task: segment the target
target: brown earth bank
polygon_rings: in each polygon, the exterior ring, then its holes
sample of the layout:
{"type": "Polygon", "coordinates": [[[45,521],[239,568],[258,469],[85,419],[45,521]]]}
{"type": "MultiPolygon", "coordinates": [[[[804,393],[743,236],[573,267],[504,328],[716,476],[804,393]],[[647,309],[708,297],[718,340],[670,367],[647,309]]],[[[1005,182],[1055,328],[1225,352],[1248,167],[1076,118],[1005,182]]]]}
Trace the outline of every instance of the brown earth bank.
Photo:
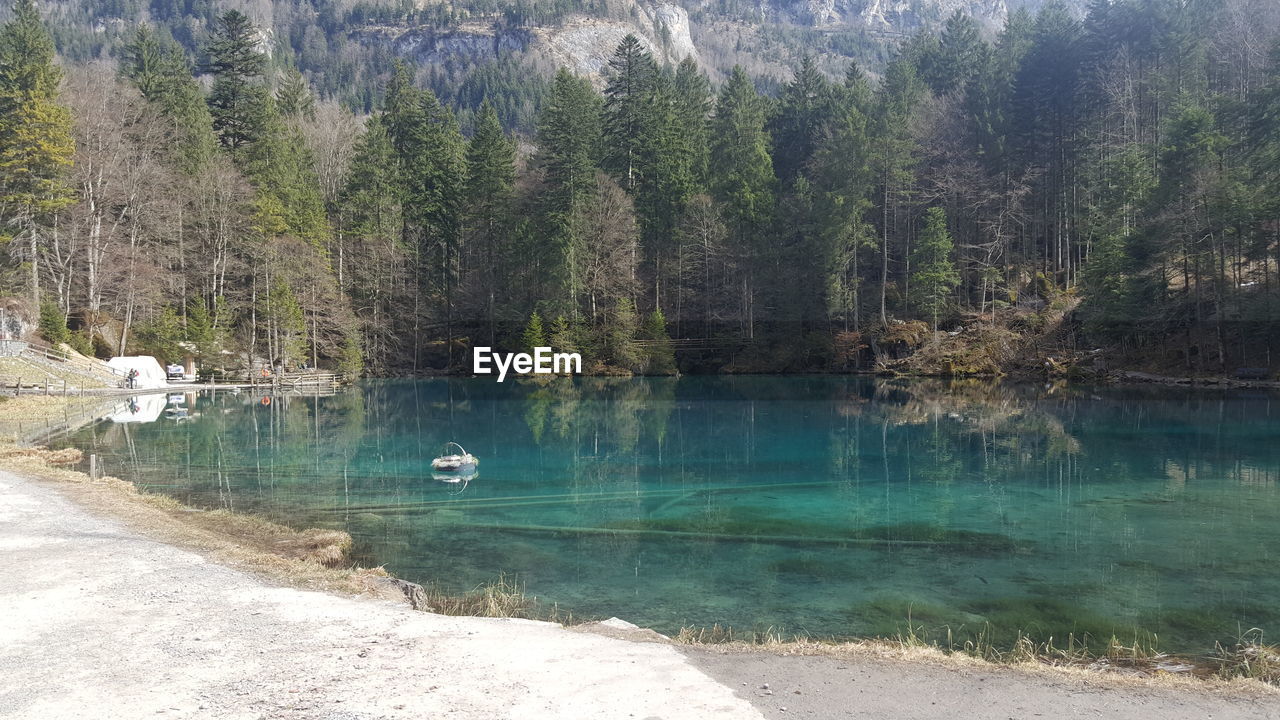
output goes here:
{"type": "Polygon", "coordinates": [[[1254,681],[1203,681],[1175,676],[1138,678],[1073,669],[1001,666],[920,648],[899,648],[871,643],[830,646],[781,645],[763,650],[733,646],[683,646],[617,621],[574,627],[521,619],[447,616],[412,610],[384,572],[341,567],[342,538],[191,511],[161,497],[137,495],[126,482],[96,480],[48,465],[68,458],[34,449],[10,449],[0,479],[0,675],[0,717],[13,718],[463,718],[945,718],[1115,717],[1120,718],[1264,718],[1280,716],[1280,692],[1254,681]]]}

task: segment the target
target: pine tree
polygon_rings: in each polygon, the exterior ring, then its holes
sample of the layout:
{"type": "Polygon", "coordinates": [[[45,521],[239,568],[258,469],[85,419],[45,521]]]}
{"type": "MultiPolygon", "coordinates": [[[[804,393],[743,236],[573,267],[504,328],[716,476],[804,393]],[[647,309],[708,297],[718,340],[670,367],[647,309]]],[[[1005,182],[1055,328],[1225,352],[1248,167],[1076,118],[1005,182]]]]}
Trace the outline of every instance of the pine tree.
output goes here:
{"type": "Polygon", "coordinates": [[[5,92],[0,98],[4,110],[11,111],[29,97],[51,98],[56,96],[63,74],[54,61],[54,43],[43,23],[33,0],[16,0],[12,12],[13,18],[0,31],[0,89],[5,92]]]}
{"type": "Polygon", "coordinates": [[[398,157],[381,117],[374,115],[366,122],[365,129],[355,145],[341,196],[344,235],[352,239],[352,268],[345,285],[353,306],[361,310],[357,313],[362,339],[359,345],[369,356],[374,370],[383,370],[383,364],[392,358],[412,326],[412,318],[404,318],[402,256],[408,252],[402,243],[402,189],[397,168],[398,157]]]}
{"type": "Polygon", "coordinates": [[[129,79],[147,100],[156,101],[167,91],[171,76],[171,58],[163,41],[149,25],[140,25],[123,48],[120,66],[120,71],[123,76],[129,79]]]}
{"type": "Polygon", "coordinates": [[[783,88],[775,115],[770,123],[774,145],[775,169],[779,178],[786,184],[802,172],[812,156],[820,139],[826,134],[828,125],[836,111],[834,92],[811,56],[805,55],[795,72],[793,80],[783,88]]]}
{"type": "Polygon", "coordinates": [[[246,174],[256,187],[258,195],[258,224],[264,235],[289,234],[306,240],[317,246],[321,245],[329,230],[324,204],[310,151],[297,127],[287,123],[274,111],[274,104],[269,98],[264,108],[264,123],[254,144],[241,147],[238,156],[246,174]]]}
{"type": "Polygon", "coordinates": [[[564,315],[558,315],[551,323],[547,337],[547,343],[555,352],[562,353],[578,352],[578,343],[575,337],[575,330],[564,315]]]}
{"type": "Polygon", "coordinates": [[[775,180],[765,127],[764,103],[741,67],[735,67],[728,81],[721,90],[711,124],[711,186],[713,194],[723,205],[731,243],[746,256],[742,282],[742,320],[747,337],[754,337],[755,313],[756,273],[766,254],[768,238],[766,232],[772,220],[775,207],[775,180]]]}
{"type": "Polygon", "coordinates": [[[967,13],[957,10],[947,21],[936,46],[924,57],[920,58],[921,77],[930,87],[935,95],[940,96],[955,92],[964,92],[969,81],[986,66],[990,50],[983,38],[976,21],[967,13]]]}
{"type": "Polygon", "coordinates": [[[826,311],[829,318],[841,322],[846,330],[859,328],[860,251],[871,241],[873,230],[865,218],[871,207],[869,196],[873,183],[871,164],[872,150],[866,113],[869,109],[871,92],[855,63],[850,66],[844,85],[838,95],[838,107],[830,132],[819,144],[814,154],[812,173],[814,180],[816,221],[820,242],[816,258],[817,271],[824,280],[826,311]]]}
{"type": "Polygon", "coordinates": [[[603,108],[604,168],[612,172],[626,190],[633,191],[637,183],[637,167],[645,132],[645,126],[653,109],[653,94],[658,71],[652,56],[634,34],[628,34],[621,42],[608,62],[609,76],[603,108]]]}
{"type": "Polygon", "coordinates": [[[663,74],[656,79],[638,145],[636,163],[638,179],[634,189],[635,207],[640,233],[640,247],[653,284],[653,308],[661,307],[663,300],[663,288],[668,284],[674,257],[679,251],[673,246],[676,225],[695,187],[696,163],[695,148],[683,133],[684,128],[671,79],[663,74]]]}
{"type": "Polygon", "coordinates": [[[601,101],[586,79],[577,77],[562,68],[555,77],[550,94],[539,118],[537,139],[539,150],[536,161],[545,173],[546,189],[540,201],[542,219],[546,229],[545,246],[552,251],[543,265],[555,289],[556,307],[568,313],[571,320],[578,317],[578,300],[583,282],[577,274],[577,266],[583,240],[581,227],[585,210],[595,190],[595,174],[599,157],[601,133],[600,125],[601,101]]]}
{"type": "Polygon", "coordinates": [[[74,152],[70,112],[56,101],[61,72],[54,61],[54,45],[40,18],[32,0],[16,0],[11,21],[0,29],[0,221],[13,230],[12,246],[25,254],[30,273],[30,290],[36,308],[41,306],[40,271],[44,227],[50,215],[73,202],[73,196],[64,179],[74,152]]]}
{"type": "Polygon", "coordinates": [[[203,362],[219,360],[219,354],[222,349],[221,334],[215,323],[214,318],[203,298],[193,298],[187,303],[185,340],[194,346],[196,357],[203,362]]]}
{"type": "Polygon", "coordinates": [[[536,311],[530,314],[529,320],[521,337],[521,349],[525,352],[532,354],[539,347],[547,347],[547,341],[541,317],[536,311]]]}
{"type": "Polygon", "coordinates": [[[1012,136],[1017,120],[1012,105],[1017,72],[1030,46],[1033,22],[1025,8],[1019,8],[1009,14],[1004,28],[985,66],[980,69],[969,86],[966,96],[966,107],[972,119],[974,138],[976,142],[975,152],[989,173],[1008,182],[1011,171],[1012,136]]]}
{"type": "Polygon", "coordinates": [[[273,365],[288,366],[306,357],[306,330],[303,312],[293,289],[283,279],[275,279],[269,292],[263,298],[262,318],[266,321],[268,337],[268,347],[273,365]]]}
{"type": "Polygon", "coordinates": [[[953,242],[947,228],[946,214],[941,208],[933,207],[926,212],[924,227],[912,251],[911,258],[912,271],[911,282],[916,308],[932,321],[933,330],[937,331],[940,313],[946,307],[949,295],[959,283],[959,275],[952,262],[953,242]]]}
{"type": "Polygon", "coordinates": [[[668,375],[675,374],[677,370],[673,348],[667,329],[665,317],[660,310],[655,310],[645,318],[638,332],[638,339],[644,342],[644,373],[652,375],[668,375]]]}
{"type": "Polygon", "coordinates": [[[399,237],[401,225],[401,194],[396,169],[396,152],[382,118],[373,115],[366,123],[365,130],[356,144],[342,193],[342,204],[347,210],[347,220],[349,231],[361,238],[374,239],[395,239],[399,237]]]}
{"type": "Polygon", "coordinates": [[[618,302],[605,328],[605,351],[609,360],[613,365],[633,372],[643,370],[644,353],[636,341],[637,329],[637,316],[634,303],[628,298],[621,298],[618,302]]]}
{"type": "Polygon", "coordinates": [[[712,105],[710,83],[691,58],[687,57],[677,67],[673,83],[674,105],[678,123],[678,136],[682,138],[687,150],[694,192],[702,192],[706,189],[709,154],[708,121],[712,105]]]}
{"type": "Polygon", "coordinates": [[[214,129],[224,147],[235,150],[259,140],[266,131],[270,118],[270,95],[262,80],[266,65],[266,57],[258,48],[258,32],[248,17],[236,10],[230,10],[218,18],[215,33],[205,49],[208,58],[203,69],[215,77],[208,101],[214,129]]]}
{"type": "Polygon", "coordinates": [[[887,302],[892,252],[891,241],[897,233],[897,206],[912,188],[916,163],[917,143],[912,133],[910,122],[923,90],[910,57],[901,54],[889,64],[877,93],[876,106],[873,115],[872,165],[879,191],[881,251],[879,310],[880,325],[888,325],[887,302]]]}
{"type": "Polygon", "coordinates": [[[468,145],[463,215],[469,249],[481,267],[482,289],[485,296],[485,321],[488,327],[490,345],[494,344],[496,331],[497,299],[499,284],[506,275],[500,268],[508,261],[515,166],[515,145],[505,134],[493,107],[486,101],[481,108],[475,131],[468,145]]]}
{"type": "Polygon", "coordinates": [[[71,333],[67,326],[66,317],[56,302],[47,299],[41,302],[38,324],[39,332],[49,344],[55,347],[65,343],[69,343],[71,339],[71,333]]]}
{"type": "Polygon", "coordinates": [[[191,67],[180,46],[171,39],[162,39],[146,25],[139,27],[124,48],[120,73],[137,87],[144,97],[159,108],[162,115],[173,122],[173,151],[177,166],[190,175],[198,174],[214,156],[218,142],[212,130],[212,118],[201,88],[191,73],[191,67]]]}
{"type": "Polygon", "coordinates": [[[290,68],[285,73],[276,92],[276,105],[281,115],[287,118],[315,119],[315,98],[305,77],[295,68],[290,68]]]}
{"type": "MultiPolygon", "coordinates": [[[[422,317],[431,309],[436,310],[436,319],[444,323],[447,337],[452,338],[461,246],[462,192],[465,175],[465,143],[455,118],[431,91],[414,87],[408,65],[398,61],[386,92],[381,119],[397,156],[396,168],[401,194],[402,243],[414,255],[419,294],[415,295],[414,336],[418,337],[417,327],[422,317]]],[[[415,368],[420,354],[415,348],[415,368]]]]}
{"type": "Polygon", "coordinates": [[[1017,168],[1032,170],[1039,175],[1037,191],[1043,199],[1039,212],[1032,216],[1031,236],[1039,241],[1037,249],[1041,266],[1056,273],[1062,272],[1067,282],[1071,282],[1080,248],[1071,244],[1072,232],[1069,223],[1070,188],[1074,162],[1074,147],[1077,118],[1076,100],[1079,82],[1081,25],[1060,0],[1052,0],[1041,9],[1036,19],[1030,45],[1017,73],[1011,100],[1014,157],[1017,168]]]}

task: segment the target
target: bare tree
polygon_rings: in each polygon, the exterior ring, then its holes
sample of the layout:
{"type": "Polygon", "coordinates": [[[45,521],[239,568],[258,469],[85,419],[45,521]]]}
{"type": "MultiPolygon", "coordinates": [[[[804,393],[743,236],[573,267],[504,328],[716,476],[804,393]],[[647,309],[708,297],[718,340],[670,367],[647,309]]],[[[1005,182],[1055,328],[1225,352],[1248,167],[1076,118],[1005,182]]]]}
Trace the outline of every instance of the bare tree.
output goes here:
{"type": "Polygon", "coordinates": [[[609,177],[603,173],[597,173],[595,202],[588,208],[583,217],[583,250],[579,257],[583,289],[587,296],[589,315],[593,323],[598,323],[606,309],[613,307],[619,298],[633,298],[638,286],[635,272],[637,264],[638,234],[632,203],[628,195],[609,177]]]}

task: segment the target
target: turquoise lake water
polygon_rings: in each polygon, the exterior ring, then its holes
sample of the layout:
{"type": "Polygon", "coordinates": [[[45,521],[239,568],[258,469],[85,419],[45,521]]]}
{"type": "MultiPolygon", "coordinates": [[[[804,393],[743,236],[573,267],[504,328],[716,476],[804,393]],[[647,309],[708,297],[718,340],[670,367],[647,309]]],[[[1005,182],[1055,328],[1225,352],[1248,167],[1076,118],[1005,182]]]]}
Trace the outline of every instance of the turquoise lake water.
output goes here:
{"type": "Polygon", "coordinates": [[[141,400],[61,441],[98,454],[108,471],[199,506],[257,512],[293,525],[343,528],[352,534],[360,562],[384,565],[398,576],[462,591],[501,576],[516,577],[528,593],[580,616],[616,616],[666,632],[697,625],[835,636],[895,635],[911,624],[927,635],[950,627],[958,638],[988,627],[998,645],[1020,632],[1065,643],[1067,633],[1132,640],[1155,632],[1161,651],[1200,652],[1255,627],[1280,634],[1280,398],[1263,392],[1170,389],[1049,387],[837,377],[687,377],[679,379],[574,379],[543,383],[461,379],[367,382],[331,397],[280,397],[265,406],[258,396],[219,393],[141,400]],[[464,484],[434,480],[428,463],[452,439],[480,458],[478,476],[464,484]],[[160,404],[187,406],[189,419],[178,420],[160,404]]]}

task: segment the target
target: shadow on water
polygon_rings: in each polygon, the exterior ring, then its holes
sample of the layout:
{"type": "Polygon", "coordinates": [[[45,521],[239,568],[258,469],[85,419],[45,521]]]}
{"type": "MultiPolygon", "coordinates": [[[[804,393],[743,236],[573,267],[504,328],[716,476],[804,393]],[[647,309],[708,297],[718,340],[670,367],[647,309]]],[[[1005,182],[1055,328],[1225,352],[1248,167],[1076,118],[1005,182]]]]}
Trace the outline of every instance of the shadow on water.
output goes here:
{"type": "Polygon", "coordinates": [[[1280,593],[1280,575],[1274,572],[1280,540],[1280,411],[1274,394],[1158,388],[1100,388],[833,377],[689,377],[650,379],[579,378],[537,382],[454,379],[375,381],[334,396],[282,398],[264,406],[257,397],[222,394],[192,398],[184,422],[93,423],[66,441],[102,457],[107,470],[197,505],[256,512],[290,524],[344,528],[355,537],[360,558],[410,579],[438,581],[445,589],[465,590],[505,574],[519,577],[529,592],[580,615],[616,615],[669,632],[688,625],[774,626],[817,635],[896,635],[909,624],[931,633],[984,627],[992,643],[1031,637],[1158,635],[1162,651],[1197,651],[1250,628],[1280,626],[1271,598],[1280,593]],[[428,463],[452,439],[481,458],[479,475],[462,484],[434,479],[428,463]]]}

